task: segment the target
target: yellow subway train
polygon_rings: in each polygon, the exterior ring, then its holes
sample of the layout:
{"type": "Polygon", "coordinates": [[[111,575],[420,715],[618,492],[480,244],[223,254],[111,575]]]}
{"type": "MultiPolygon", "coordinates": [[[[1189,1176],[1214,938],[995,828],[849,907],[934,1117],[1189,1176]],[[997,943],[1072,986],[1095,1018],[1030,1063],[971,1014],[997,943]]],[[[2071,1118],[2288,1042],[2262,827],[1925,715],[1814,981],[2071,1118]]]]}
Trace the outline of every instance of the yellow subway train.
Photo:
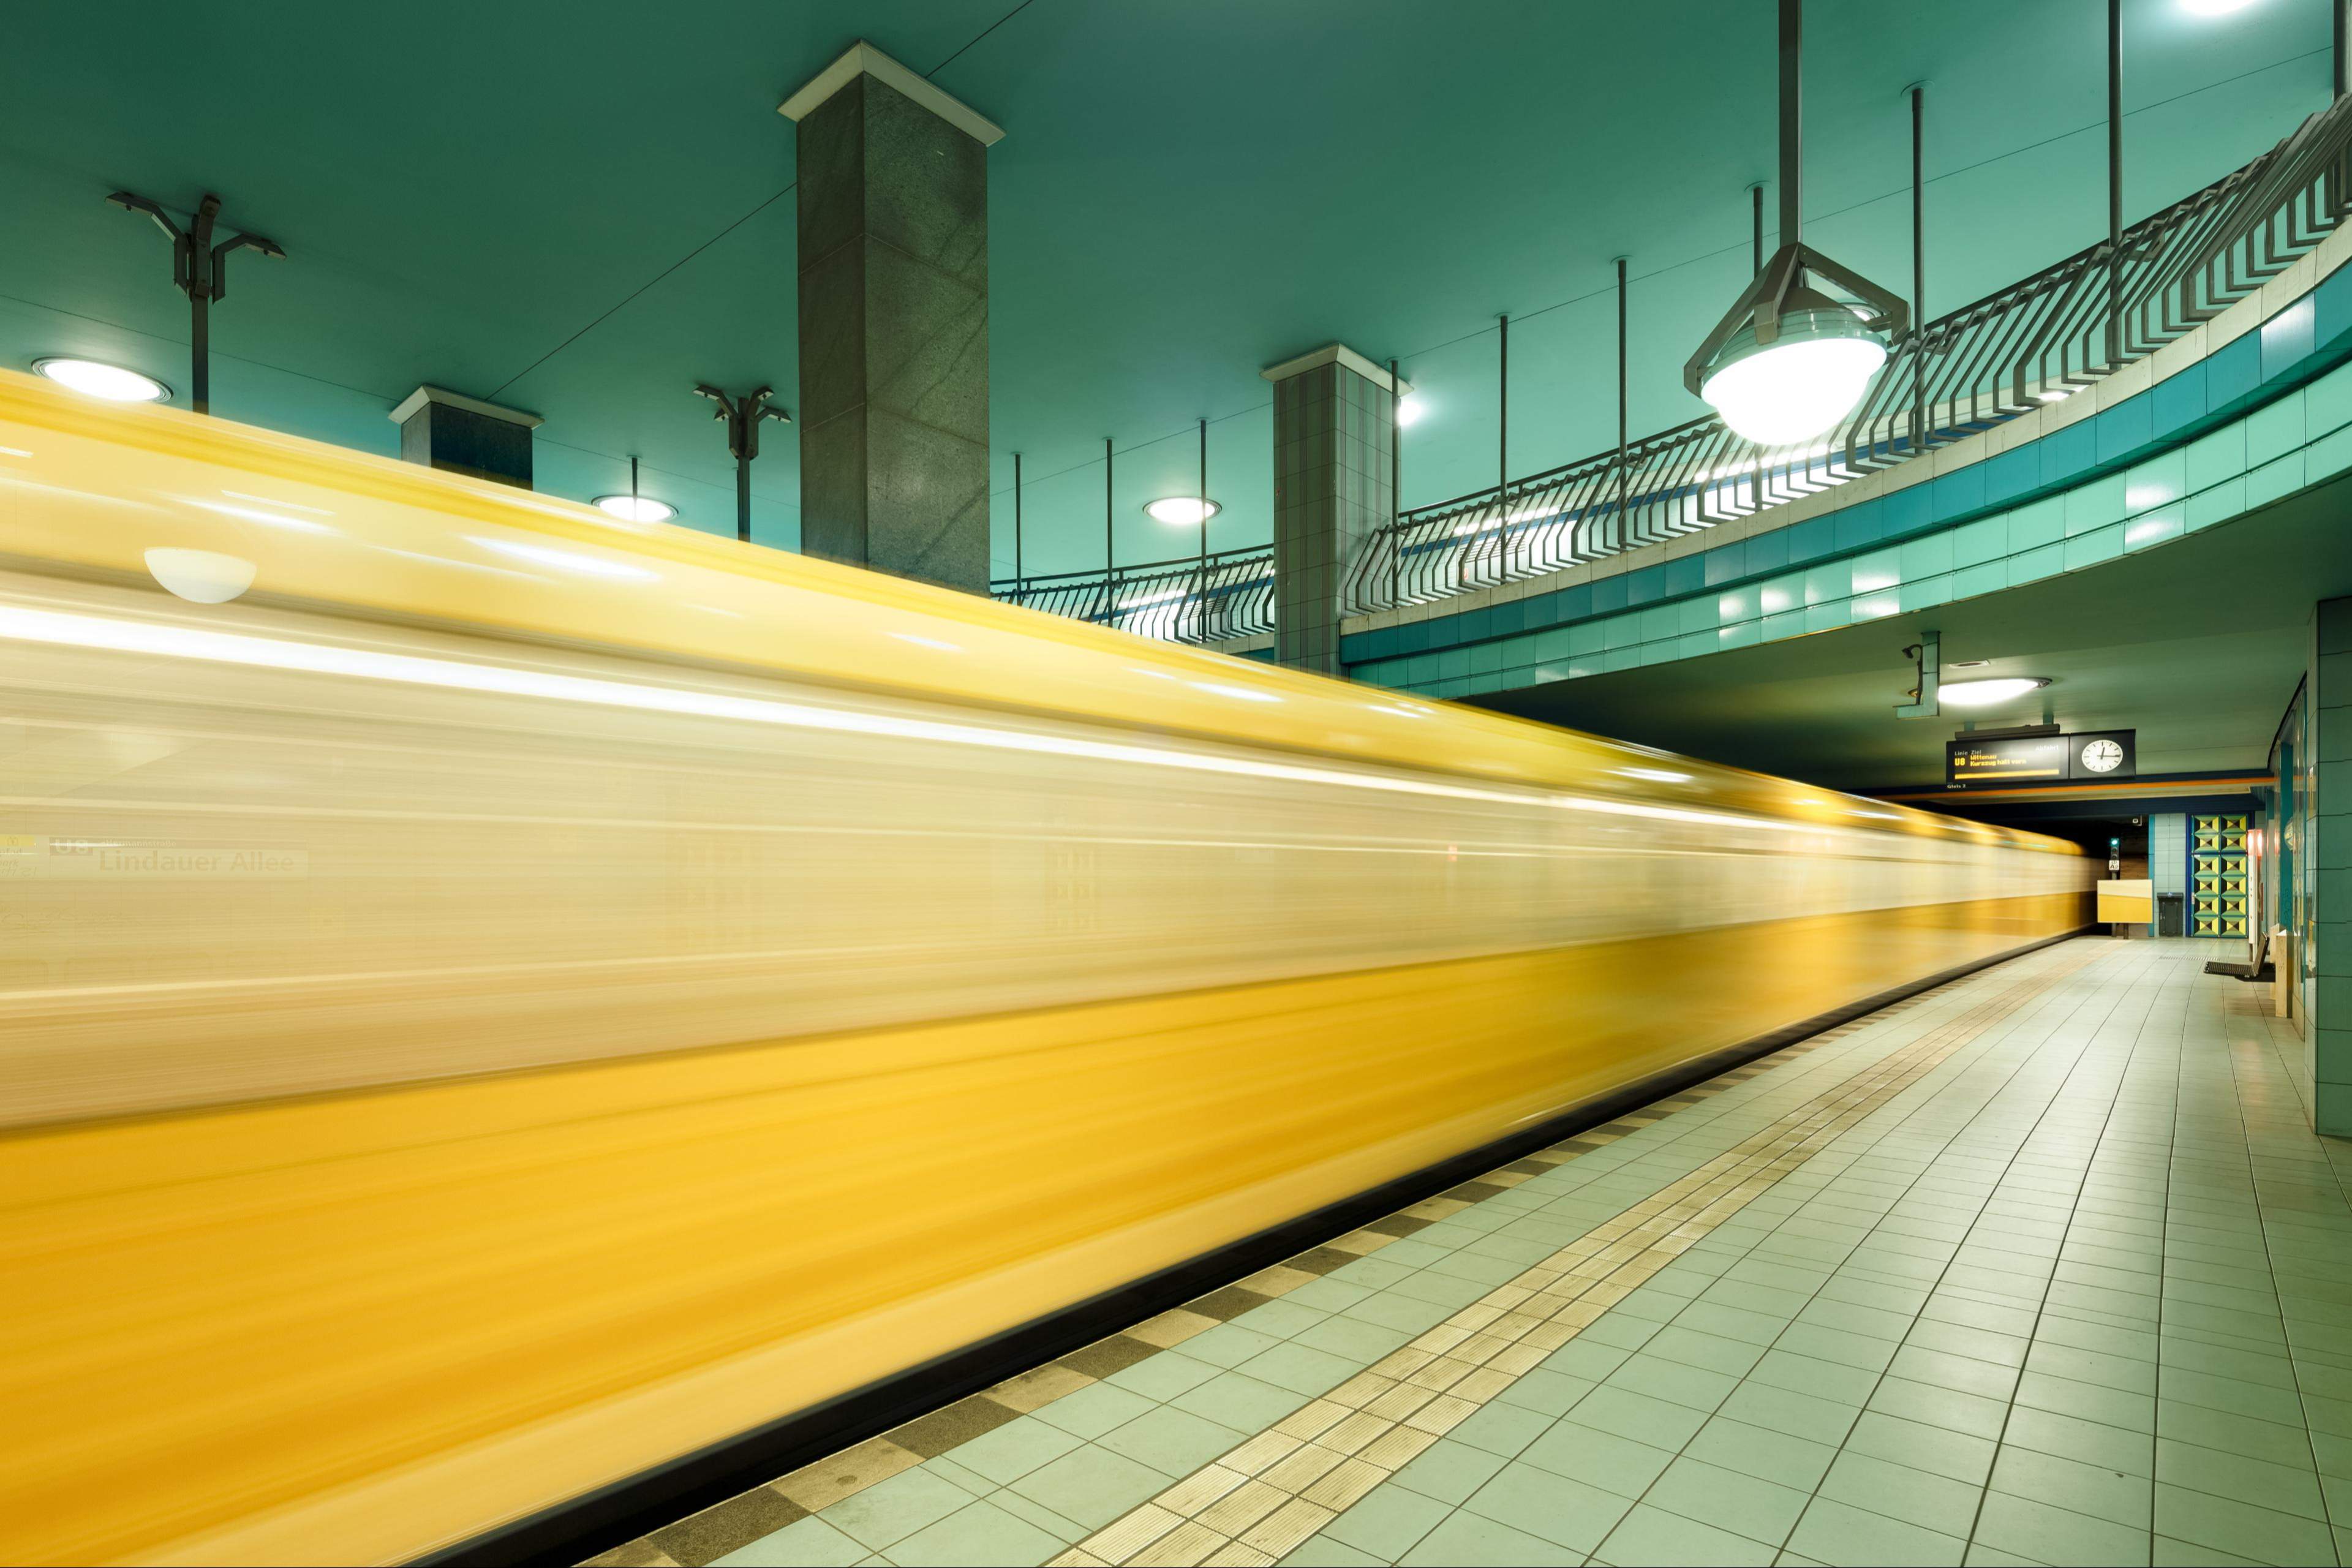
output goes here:
{"type": "Polygon", "coordinates": [[[426,1555],[1561,1114],[1612,1089],[1885,990],[2080,927],[2091,868],[2070,847],[1380,690],[1303,676],[165,409],[107,406],[0,373],[0,1560],[26,1563],[377,1563],[426,1555]]]}

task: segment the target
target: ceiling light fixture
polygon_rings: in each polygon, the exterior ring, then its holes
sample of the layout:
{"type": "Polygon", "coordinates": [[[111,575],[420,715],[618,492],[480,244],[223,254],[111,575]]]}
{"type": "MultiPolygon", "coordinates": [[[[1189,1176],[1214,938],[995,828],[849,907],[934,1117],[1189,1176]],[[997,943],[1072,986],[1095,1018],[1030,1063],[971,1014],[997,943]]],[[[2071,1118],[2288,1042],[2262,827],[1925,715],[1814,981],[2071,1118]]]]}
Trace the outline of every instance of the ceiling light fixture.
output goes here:
{"type": "Polygon", "coordinates": [[[1938,691],[1939,700],[1963,707],[1988,707],[2018,699],[2051,684],[2046,678],[1995,678],[1942,684],[1938,691]]]}
{"type": "Polygon", "coordinates": [[[665,502],[646,497],[625,495],[609,495],[596,498],[593,504],[610,515],[633,522],[656,523],[667,521],[676,515],[676,509],[665,502]]]}
{"type": "Polygon", "coordinates": [[[170,389],[159,381],[134,371],[86,359],[68,357],[45,357],[33,362],[37,373],[76,392],[110,401],[123,402],[146,402],[166,400],[171,395],[170,389]]]}
{"type": "Polygon", "coordinates": [[[2230,15],[2248,7],[2254,0],[2182,0],[2182,8],[2191,15],[2202,17],[2217,17],[2230,15]]]}
{"type": "Polygon", "coordinates": [[[1160,521],[1173,525],[1195,527],[1222,512],[1222,505],[1212,499],[1205,501],[1196,496],[1163,497],[1147,503],[1143,509],[1147,514],[1160,521]]]}
{"type": "Polygon", "coordinates": [[[1398,402],[1395,416],[1399,428],[1409,427],[1420,420],[1426,412],[1425,401],[1417,395],[1409,393],[1398,402]]]}
{"type": "Polygon", "coordinates": [[[1809,440],[1830,430],[1860,402],[1871,376],[1887,360],[1887,342],[1907,331],[1910,312],[1901,299],[1801,243],[1801,0],[1780,0],[1780,174],[1781,244],[1685,366],[1685,385],[1715,407],[1734,432],[1760,446],[1778,447],[1809,440]],[[1859,302],[1837,300],[1811,285],[1816,277],[1857,296],[1859,302]]]}

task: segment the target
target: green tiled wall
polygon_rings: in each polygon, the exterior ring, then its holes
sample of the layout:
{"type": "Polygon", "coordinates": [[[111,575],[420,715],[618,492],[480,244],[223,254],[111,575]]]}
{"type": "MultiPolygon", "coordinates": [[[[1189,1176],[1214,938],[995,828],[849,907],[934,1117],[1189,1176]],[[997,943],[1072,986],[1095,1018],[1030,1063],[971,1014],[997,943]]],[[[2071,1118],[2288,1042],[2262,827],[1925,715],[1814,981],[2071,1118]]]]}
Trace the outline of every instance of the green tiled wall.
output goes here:
{"type": "Polygon", "coordinates": [[[2314,904],[2307,912],[2314,974],[2308,1018],[2316,1131],[2332,1136],[2352,1136],[2352,599],[2334,599],[2317,605],[2314,665],[2307,689],[2311,740],[2316,746],[2315,787],[2302,847],[2314,904]]]}

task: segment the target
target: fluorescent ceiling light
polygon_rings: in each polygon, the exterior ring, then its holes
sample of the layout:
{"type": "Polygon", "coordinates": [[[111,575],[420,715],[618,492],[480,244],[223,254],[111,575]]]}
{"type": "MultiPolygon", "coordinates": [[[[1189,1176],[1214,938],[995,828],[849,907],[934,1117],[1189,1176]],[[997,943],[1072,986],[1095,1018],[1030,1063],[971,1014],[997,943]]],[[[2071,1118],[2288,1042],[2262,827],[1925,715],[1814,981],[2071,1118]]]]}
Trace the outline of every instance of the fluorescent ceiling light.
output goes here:
{"type": "Polygon", "coordinates": [[[629,521],[652,523],[666,521],[676,515],[676,509],[665,502],[651,498],[627,495],[609,495],[596,498],[593,504],[609,514],[629,521]]]}
{"type": "Polygon", "coordinates": [[[2252,4],[2252,0],[2182,0],[2182,8],[2193,16],[2207,17],[2217,17],[2229,15],[2246,8],[2252,4]]]}
{"type": "Polygon", "coordinates": [[[35,361],[36,372],[70,389],[95,397],[115,402],[144,402],[168,399],[171,391],[163,384],[138,372],[93,361],[65,357],[48,357],[35,361]]]}
{"type": "Polygon", "coordinates": [[[2037,400],[2045,403],[2053,403],[2064,400],[2080,389],[2070,386],[2046,388],[2035,394],[2037,400]]]}
{"type": "Polygon", "coordinates": [[[1820,307],[1788,310],[1781,315],[1779,336],[1769,345],[1758,343],[1753,325],[1740,329],[1715,359],[1699,392],[1737,434],[1760,446],[1778,447],[1811,440],[1832,427],[1859,404],[1871,376],[1887,359],[1886,348],[1849,307],[1825,302],[1820,307]]]}
{"type": "Polygon", "coordinates": [[[2015,700],[2048,685],[2045,678],[1994,678],[1940,685],[1938,699],[1963,707],[1986,707],[2015,700]]]}
{"type": "Polygon", "coordinates": [[[1143,510],[1156,520],[1166,523],[1187,526],[1196,526],[1222,512],[1222,505],[1213,500],[1203,500],[1198,497],[1182,496],[1158,499],[1147,503],[1143,510]]]}
{"type": "Polygon", "coordinates": [[[1399,401],[1396,410],[1396,423],[1401,427],[1409,427],[1417,422],[1426,413],[1426,404],[1417,394],[1408,394],[1399,401]]]}

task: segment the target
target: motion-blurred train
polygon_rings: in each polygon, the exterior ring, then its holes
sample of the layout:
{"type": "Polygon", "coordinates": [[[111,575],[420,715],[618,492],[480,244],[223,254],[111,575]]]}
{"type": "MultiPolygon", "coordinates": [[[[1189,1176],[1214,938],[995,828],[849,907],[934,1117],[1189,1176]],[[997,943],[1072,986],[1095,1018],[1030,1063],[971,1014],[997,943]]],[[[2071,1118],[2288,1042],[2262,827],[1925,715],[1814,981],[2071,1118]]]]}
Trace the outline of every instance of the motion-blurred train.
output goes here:
{"type": "Polygon", "coordinates": [[[2090,868],[2072,847],[1328,679],[1311,678],[171,410],[110,406],[0,374],[0,1557],[11,1562],[392,1562],[445,1549],[1593,1103],[1598,1097],[1921,978],[2079,928],[2090,868]]]}

